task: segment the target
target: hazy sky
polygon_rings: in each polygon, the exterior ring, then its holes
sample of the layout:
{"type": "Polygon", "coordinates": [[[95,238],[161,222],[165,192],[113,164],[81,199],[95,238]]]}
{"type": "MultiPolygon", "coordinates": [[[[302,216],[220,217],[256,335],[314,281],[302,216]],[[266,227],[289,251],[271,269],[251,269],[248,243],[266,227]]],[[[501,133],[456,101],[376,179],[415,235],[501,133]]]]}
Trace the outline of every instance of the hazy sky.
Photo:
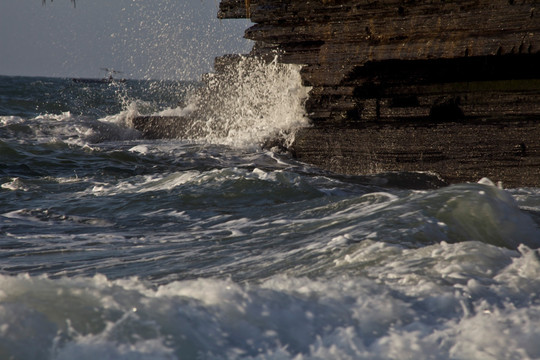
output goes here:
{"type": "Polygon", "coordinates": [[[211,71],[214,57],[228,53],[244,53],[250,50],[252,44],[242,37],[245,29],[251,25],[248,20],[220,20],[216,18],[219,0],[77,0],[75,9],[69,0],[55,0],[42,7],[42,0],[0,0],[0,75],[48,76],[63,77],[102,77],[106,75],[100,68],[113,68],[125,72],[121,76],[129,78],[199,79],[202,73],[211,71]]]}

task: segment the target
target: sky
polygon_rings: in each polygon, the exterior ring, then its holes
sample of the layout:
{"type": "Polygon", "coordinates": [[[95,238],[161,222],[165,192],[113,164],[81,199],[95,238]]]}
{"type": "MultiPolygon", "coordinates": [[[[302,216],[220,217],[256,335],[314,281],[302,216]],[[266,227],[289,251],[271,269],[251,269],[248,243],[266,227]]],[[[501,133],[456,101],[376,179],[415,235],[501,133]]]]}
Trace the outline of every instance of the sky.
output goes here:
{"type": "Polygon", "coordinates": [[[219,0],[77,0],[75,8],[69,0],[55,0],[43,6],[41,0],[0,0],[0,75],[100,78],[108,75],[101,68],[110,68],[124,72],[119,77],[141,79],[199,80],[202,74],[211,71],[216,56],[232,53],[248,53],[253,43],[242,38],[245,30],[252,25],[248,20],[220,20],[216,19],[219,0]]]}

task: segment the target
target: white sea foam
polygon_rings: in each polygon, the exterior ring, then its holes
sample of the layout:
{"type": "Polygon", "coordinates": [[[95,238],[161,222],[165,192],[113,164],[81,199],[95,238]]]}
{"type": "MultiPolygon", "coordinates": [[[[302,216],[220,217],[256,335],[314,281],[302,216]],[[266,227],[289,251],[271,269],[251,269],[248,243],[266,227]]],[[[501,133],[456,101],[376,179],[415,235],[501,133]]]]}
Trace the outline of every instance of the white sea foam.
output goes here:
{"type": "Polygon", "coordinates": [[[126,98],[122,101],[123,103],[123,110],[117,114],[111,115],[106,116],[100,119],[101,122],[115,124],[121,127],[128,133],[133,133],[133,131],[130,132],[129,129],[132,119],[137,116],[141,114],[141,110],[149,104],[141,100],[133,99],[135,100],[126,98]]]}
{"type": "Polygon", "coordinates": [[[8,190],[17,191],[29,191],[32,189],[36,189],[37,187],[30,184],[28,184],[23,180],[19,178],[14,178],[7,182],[0,184],[0,188],[8,190]]]}
{"type": "MultiPolygon", "coordinates": [[[[246,181],[281,185],[285,187],[296,188],[302,189],[310,186],[302,180],[300,176],[280,170],[266,172],[256,168],[251,171],[239,168],[226,168],[224,169],[213,169],[202,172],[195,170],[149,175],[142,175],[131,178],[128,180],[110,184],[102,183],[94,183],[91,188],[83,193],[98,195],[105,195],[109,196],[124,193],[142,193],[156,191],[170,190],[186,184],[196,187],[201,187],[218,189],[225,181],[239,182],[246,181]]],[[[142,152],[147,152],[150,150],[146,146],[137,145],[129,151],[142,152]]]]}
{"type": "Polygon", "coordinates": [[[8,125],[19,124],[24,123],[25,119],[21,117],[17,116],[0,116],[0,125],[4,126],[8,125]]]}
{"type": "Polygon", "coordinates": [[[90,193],[90,194],[102,196],[110,196],[125,193],[142,193],[155,191],[170,190],[183,184],[198,180],[196,180],[200,173],[197,171],[188,171],[176,173],[157,175],[142,175],[127,181],[122,181],[112,184],[99,183],[93,184],[91,188],[84,192],[86,194],[90,193]]]}
{"type": "Polygon", "coordinates": [[[1,122],[5,125],[15,125],[24,126],[24,130],[20,130],[16,129],[12,131],[19,131],[17,136],[19,142],[43,143],[60,142],[83,147],[91,143],[97,143],[106,141],[140,139],[140,133],[134,130],[127,125],[133,116],[136,116],[137,110],[134,108],[129,108],[116,115],[108,116],[102,119],[96,119],[85,116],[75,115],[69,112],[65,112],[60,114],[42,114],[30,119],[25,119],[17,117],[2,117],[1,122]]]}
{"type": "Polygon", "coordinates": [[[78,353],[84,359],[95,357],[127,359],[276,359],[404,359],[460,358],[467,359],[532,359],[540,357],[540,345],[535,340],[540,334],[540,307],[537,293],[525,291],[539,288],[539,266],[537,252],[522,246],[517,252],[480,243],[438,244],[417,251],[379,243],[363,243],[365,260],[370,263],[361,276],[347,275],[313,279],[303,277],[275,276],[257,284],[240,284],[230,280],[204,279],[174,282],[154,288],[136,279],[110,280],[101,275],[90,278],[70,278],[50,279],[46,277],[0,276],[0,353],[24,359],[67,359],[78,353]]]}

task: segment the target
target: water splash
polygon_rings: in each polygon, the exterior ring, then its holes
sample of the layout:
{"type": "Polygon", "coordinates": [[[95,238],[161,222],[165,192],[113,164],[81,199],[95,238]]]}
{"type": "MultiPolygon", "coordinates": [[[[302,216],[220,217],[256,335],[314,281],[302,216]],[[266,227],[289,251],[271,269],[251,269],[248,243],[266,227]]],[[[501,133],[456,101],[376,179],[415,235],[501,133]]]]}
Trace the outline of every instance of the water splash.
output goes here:
{"type": "Polygon", "coordinates": [[[120,24],[119,29],[110,35],[113,42],[112,52],[115,57],[122,60],[123,69],[131,78],[156,79],[194,80],[199,79],[201,73],[211,71],[214,57],[227,53],[244,53],[250,50],[252,42],[241,37],[246,26],[245,21],[230,21],[222,22],[217,19],[218,1],[181,1],[161,0],[150,2],[143,0],[124,1],[121,17],[118,20],[120,24]]]}
{"type": "Polygon", "coordinates": [[[206,85],[193,95],[187,105],[173,110],[169,109],[158,114],[164,116],[177,116],[190,118],[183,136],[192,140],[238,147],[248,147],[259,146],[271,139],[281,139],[286,147],[294,141],[294,130],[300,127],[309,126],[304,107],[310,88],[302,86],[298,65],[279,64],[276,58],[269,63],[252,57],[241,56],[231,60],[216,73],[206,75],[205,80],[206,85]]]}

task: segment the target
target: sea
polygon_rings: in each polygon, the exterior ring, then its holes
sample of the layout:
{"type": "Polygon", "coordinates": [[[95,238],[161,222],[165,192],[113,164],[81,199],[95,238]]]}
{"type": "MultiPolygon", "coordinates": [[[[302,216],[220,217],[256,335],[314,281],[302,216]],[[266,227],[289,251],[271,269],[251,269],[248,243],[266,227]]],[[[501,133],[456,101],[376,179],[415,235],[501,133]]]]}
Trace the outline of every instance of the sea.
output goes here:
{"type": "Polygon", "coordinates": [[[351,176],[338,175],[297,161],[280,147],[262,146],[269,137],[280,137],[285,143],[294,141],[295,129],[310,125],[302,106],[309,89],[301,86],[298,68],[274,63],[236,69],[233,76],[206,75],[204,82],[137,80],[102,82],[55,78],[0,76],[0,359],[149,359],[296,359],[540,359],[540,187],[507,188],[494,179],[480,178],[473,182],[441,186],[434,185],[433,174],[388,173],[351,176]],[[188,115],[198,122],[197,131],[180,139],[144,139],[131,123],[135,115],[188,115]]]}

